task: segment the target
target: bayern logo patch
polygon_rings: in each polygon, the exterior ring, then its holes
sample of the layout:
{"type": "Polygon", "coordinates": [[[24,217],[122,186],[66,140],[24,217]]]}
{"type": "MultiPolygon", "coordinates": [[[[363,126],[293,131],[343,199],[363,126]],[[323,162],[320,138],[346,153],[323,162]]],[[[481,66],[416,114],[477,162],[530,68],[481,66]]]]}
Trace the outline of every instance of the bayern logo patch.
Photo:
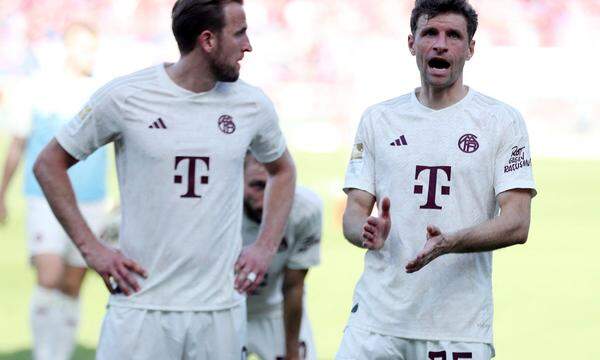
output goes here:
{"type": "Polygon", "coordinates": [[[477,140],[477,136],[473,134],[465,134],[460,137],[460,138],[458,142],[458,146],[460,150],[466,153],[472,153],[478,150],[479,146],[479,144],[477,140]]]}
{"type": "Polygon", "coordinates": [[[221,115],[218,120],[218,126],[221,131],[226,134],[232,134],[236,129],[235,122],[234,124],[232,116],[228,115],[221,115]]]}

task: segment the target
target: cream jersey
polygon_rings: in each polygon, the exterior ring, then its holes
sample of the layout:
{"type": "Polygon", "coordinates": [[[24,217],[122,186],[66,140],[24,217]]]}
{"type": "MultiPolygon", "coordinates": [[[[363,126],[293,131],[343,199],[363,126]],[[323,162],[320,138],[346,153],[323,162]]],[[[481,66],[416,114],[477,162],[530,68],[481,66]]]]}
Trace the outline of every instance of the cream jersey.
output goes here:
{"type": "Polygon", "coordinates": [[[432,224],[450,232],[480,224],[496,216],[499,210],[496,198],[502,192],[516,188],[529,189],[535,194],[527,130],[520,114],[511,107],[470,89],[466,97],[452,106],[436,111],[422,105],[413,93],[372,106],[364,113],[358,129],[344,184],[345,191],[352,188],[369,192],[380,202],[383,197],[390,197],[392,228],[382,250],[366,252],[364,271],[356,287],[349,325],[383,334],[413,339],[485,342],[491,344],[493,311],[491,278],[492,262],[491,252],[446,255],[439,257],[416,273],[407,274],[404,267],[425,246],[426,225],[432,224]]]}
{"type": "MultiPolygon", "coordinates": [[[[298,270],[305,269],[318,265],[320,261],[320,245],[322,225],[322,204],[319,196],[307,188],[297,187],[292,207],[283,238],[263,281],[255,291],[247,297],[247,308],[249,316],[265,315],[270,316],[281,316],[283,299],[282,289],[285,268],[298,270]]],[[[254,243],[258,235],[260,225],[249,218],[244,214],[243,219],[242,233],[244,246],[254,243]]]]}
{"type": "Polygon", "coordinates": [[[164,65],[158,65],[112,81],[95,93],[88,103],[72,121],[61,130],[57,137],[60,144],[74,157],[81,160],[107,142],[114,142],[122,212],[119,246],[124,255],[138,262],[148,273],[148,279],[138,278],[142,291],[128,297],[112,294],[108,304],[148,309],[208,311],[230,308],[244,301],[244,297],[234,290],[234,264],[241,250],[242,242],[241,233],[243,194],[243,164],[246,151],[250,149],[260,162],[270,162],[279,158],[286,148],[274,108],[262,91],[243,82],[217,83],[212,90],[202,93],[193,93],[177,86],[166,73],[164,65]]]}

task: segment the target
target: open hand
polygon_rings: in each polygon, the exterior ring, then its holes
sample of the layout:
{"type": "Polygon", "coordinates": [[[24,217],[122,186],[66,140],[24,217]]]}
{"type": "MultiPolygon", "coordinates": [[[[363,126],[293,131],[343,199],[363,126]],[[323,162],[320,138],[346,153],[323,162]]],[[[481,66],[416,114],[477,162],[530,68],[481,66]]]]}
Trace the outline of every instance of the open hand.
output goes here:
{"type": "Polygon", "coordinates": [[[370,216],[363,227],[362,240],[363,238],[362,246],[370,250],[378,250],[382,248],[389,234],[391,226],[391,220],[389,211],[390,209],[390,200],[388,197],[384,197],[381,204],[381,211],[378,217],[370,216]]]}
{"type": "Polygon", "coordinates": [[[422,250],[417,254],[415,258],[406,265],[405,269],[407,273],[412,273],[419,270],[438,257],[449,252],[449,241],[439,228],[433,225],[427,225],[427,240],[422,250]]]}

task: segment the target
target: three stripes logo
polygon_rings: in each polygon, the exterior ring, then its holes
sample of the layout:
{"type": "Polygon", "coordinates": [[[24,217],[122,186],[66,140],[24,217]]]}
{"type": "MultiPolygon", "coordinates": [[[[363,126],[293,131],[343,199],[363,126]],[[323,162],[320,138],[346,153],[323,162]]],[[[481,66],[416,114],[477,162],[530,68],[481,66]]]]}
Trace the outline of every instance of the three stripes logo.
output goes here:
{"type": "Polygon", "coordinates": [[[147,128],[156,129],[167,129],[166,125],[165,124],[162,119],[163,118],[158,118],[157,120],[153,122],[154,123],[147,128]]]}
{"type": "Polygon", "coordinates": [[[398,146],[407,145],[407,143],[406,139],[404,135],[401,135],[400,137],[396,139],[392,142],[389,144],[392,146],[398,146]]]}

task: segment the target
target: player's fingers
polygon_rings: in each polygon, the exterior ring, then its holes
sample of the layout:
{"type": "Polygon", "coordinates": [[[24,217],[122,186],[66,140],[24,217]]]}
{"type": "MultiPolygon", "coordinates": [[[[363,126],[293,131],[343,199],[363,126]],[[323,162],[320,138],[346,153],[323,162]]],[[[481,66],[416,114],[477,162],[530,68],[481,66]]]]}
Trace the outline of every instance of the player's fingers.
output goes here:
{"type": "Polygon", "coordinates": [[[112,271],[111,272],[111,277],[113,278],[117,285],[120,290],[127,296],[129,296],[131,292],[126,283],[117,270],[116,269],[112,271]]]}
{"type": "Polygon", "coordinates": [[[123,265],[128,269],[136,273],[145,278],[147,278],[147,271],[134,261],[130,259],[125,259],[127,260],[123,261],[123,265]]]}
{"type": "Polygon", "coordinates": [[[372,241],[375,237],[375,235],[371,233],[365,232],[363,232],[362,236],[364,241],[365,240],[372,241]]]}
{"type": "Polygon", "coordinates": [[[246,260],[245,259],[243,251],[238,258],[234,266],[234,272],[238,274],[245,265],[246,260]]]}
{"type": "Polygon", "coordinates": [[[247,292],[249,293],[255,290],[262,282],[264,278],[264,274],[260,273],[261,274],[257,275],[256,280],[252,282],[246,291],[247,292]]]}
{"type": "Polygon", "coordinates": [[[111,294],[115,293],[116,288],[114,287],[113,286],[109,280],[109,275],[102,275],[101,277],[106,287],[111,294]]]}
{"type": "Polygon", "coordinates": [[[241,292],[242,287],[247,278],[249,271],[246,267],[240,267],[236,274],[235,282],[234,285],[235,289],[241,292]]]}
{"type": "Polygon", "coordinates": [[[375,233],[375,227],[368,224],[365,224],[363,228],[364,232],[367,232],[373,234],[375,233]]]}
{"type": "Polygon", "coordinates": [[[391,216],[389,214],[390,208],[390,200],[388,197],[384,197],[381,204],[381,217],[385,219],[387,219],[391,216]]]}
{"type": "Polygon", "coordinates": [[[120,266],[116,269],[127,284],[127,286],[133,290],[134,292],[138,292],[140,289],[140,287],[137,281],[129,270],[123,265],[120,266]]]}
{"type": "Polygon", "coordinates": [[[371,216],[372,217],[367,218],[367,224],[371,225],[372,226],[377,226],[379,223],[379,219],[371,216]]]}

